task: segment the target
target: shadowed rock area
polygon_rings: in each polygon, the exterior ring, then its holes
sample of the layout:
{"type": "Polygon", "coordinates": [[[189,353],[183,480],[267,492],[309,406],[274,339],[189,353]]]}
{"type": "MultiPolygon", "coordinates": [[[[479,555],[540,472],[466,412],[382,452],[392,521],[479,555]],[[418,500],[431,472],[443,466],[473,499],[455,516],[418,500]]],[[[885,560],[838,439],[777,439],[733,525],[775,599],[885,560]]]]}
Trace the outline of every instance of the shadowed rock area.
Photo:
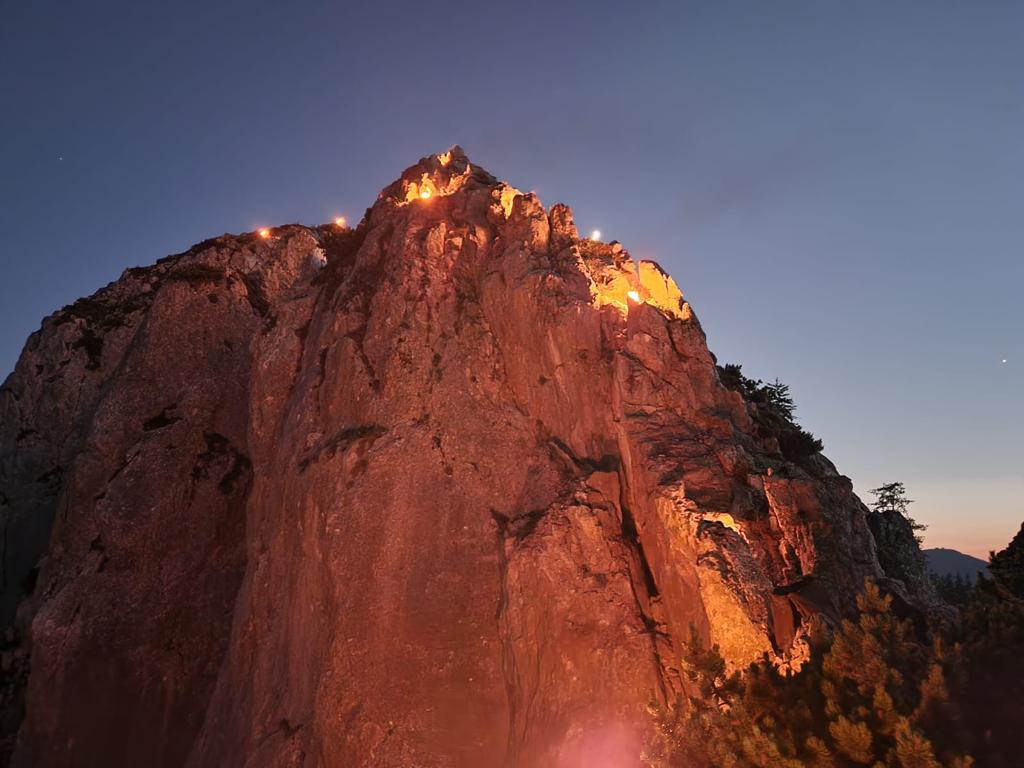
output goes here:
{"type": "Polygon", "coordinates": [[[567,206],[550,208],[491,177],[456,148],[422,160],[383,192],[357,228],[284,226],[268,235],[223,236],[141,269],[44,320],[0,392],[0,525],[3,531],[4,725],[14,766],[635,766],[653,726],[651,702],[674,702],[685,689],[678,658],[693,629],[736,666],[768,654],[778,665],[800,665],[809,615],[832,621],[849,612],[865,577],[884,578],[866,509],[827,459],[793,439],[796,430],[724,384],[696,317],[672,279],[653,262],[634,263],[620,245],[580,240],[567,206]]]}

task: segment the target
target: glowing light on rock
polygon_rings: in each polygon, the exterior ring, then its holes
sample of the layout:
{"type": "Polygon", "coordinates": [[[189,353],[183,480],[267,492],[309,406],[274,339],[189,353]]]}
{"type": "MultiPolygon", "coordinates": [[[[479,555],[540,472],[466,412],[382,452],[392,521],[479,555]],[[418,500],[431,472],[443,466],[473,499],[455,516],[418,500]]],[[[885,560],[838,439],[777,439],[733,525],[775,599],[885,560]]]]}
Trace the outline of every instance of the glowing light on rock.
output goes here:
{"type": "Polygon", "coordinates": [[[632,290],[627,292],[627,295],[630,300],[635,303],[641,303],[641,297],[638,291],[632,290]]]}
{"type": "Polygon", "coordinates": [[[346,227],[346,218],[342,216],[338,216],[340,217],[335,218],[334,223],[337,227],[342,228],[346,227]]]}
{"type": "Polygon", "coordinates": [[[419,181],[410,181],[405,184],[405,196],[406,202],[412,202],[419,199],[426,200],[432,197],[437,190],[434,180],[428,173],[423,173],[419,181]]]}
{"type": "Polygon", "coordinates": [[[264,239],[268,239],[271,235],[270,229],[266,228],[261,228],[258,232],[259,237],[264,239]]]}
{"type": "Polygon", "coordinates": [[[596,229],[591,232],[590,238],[592,241],[596,241],[600,240],[601,236],[601,231],[596,229]]]}
{"type": "Polygon", "coordinates": [[[654,262],[645,260],[638,263],[639,288],[643,288],[644,303],[658,308],[678,318],[685,319],[690,316],[689,305],[685,304],[682,294],[675,282],[654,262]]]}
{"type": "Polygon", "coordinates": [[[721,524],[725,527],[743,536],[743,532],[732,515],[727,513],[706,513],[706,519],[713,520],[721,524]]]}
{"type": "Polygon", "coordinates": [[[451,152],[449,151],[442,154],[438,155],[438,161],[442,167],[446,167],[451,161],[451,152]]]}
{"type": "Polygon", "coordinates": [[[510,217],[514,203],[515,198],[523,193],[518,190],[509,186],[505,186],[501,188],[500,199],[500,203],[506,219],[510,217]]]}

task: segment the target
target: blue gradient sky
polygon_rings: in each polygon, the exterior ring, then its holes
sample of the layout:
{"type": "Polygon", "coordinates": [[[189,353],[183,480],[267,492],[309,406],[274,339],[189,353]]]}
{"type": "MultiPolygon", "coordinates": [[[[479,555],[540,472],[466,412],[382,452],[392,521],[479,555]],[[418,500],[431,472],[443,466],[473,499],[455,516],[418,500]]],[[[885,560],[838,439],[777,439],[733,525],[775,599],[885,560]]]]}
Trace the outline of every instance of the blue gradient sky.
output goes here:
{"type": "Polygon", "coordinates": [[[925,543],[981,554],[1005,544],[1024,518],[1024,319],[1024,5],[1019,3],[909,2],[481,3],[376,2],[360,8],[337,2],[61,2],[0,3],[0,377],[11,369],[22,344],[44,315],[115,278],[126,266],[146,264],[209,236],[291,221],[319,224],[340,213],[357,220],[381,187],[421,156],[460,142],[474,161],[550,203],[569,202],[583,231],[596,227],[639,257],[657,259],[675,276],[705,325],[713,352],[756,376],[790,383],[802,423],[825,440],[826,452],[861,491],[900,478],[917,501],[911,511],[930,527],[925,543]]]}

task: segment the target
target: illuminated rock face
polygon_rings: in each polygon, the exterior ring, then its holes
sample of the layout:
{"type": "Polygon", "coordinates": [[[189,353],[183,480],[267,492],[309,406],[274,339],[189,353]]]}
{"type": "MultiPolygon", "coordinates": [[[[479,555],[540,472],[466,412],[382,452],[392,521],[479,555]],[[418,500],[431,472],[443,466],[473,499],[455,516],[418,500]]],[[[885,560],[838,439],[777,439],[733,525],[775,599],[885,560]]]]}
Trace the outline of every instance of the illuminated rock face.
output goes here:
{"type": "Polygon", "coordinates": [[[650,703],[672,701],[684,690],[678,659],[692,628],[738,665],[768,653],[782,663],[799,656],[803,619],[815,612],[833,618],[848,610],[864,576],[881,576],[863,505],[822,455],[788,458],[755,420],[756,408],[722,385],[702,329],[674,282],[652,263],[635,264],[620,247],[580,239],[565,205],[546,211],[536,197],[500,184],[456,149],[413,166],[382,194],[358,229],[283,227],[259,236],[221,237],[150,268],[129,271],[117,283],[45,320],[0,394],[0,512],[8,535],[4,564],[8,617],[27,580],[36,582],[20,607],[21,654],[30,653],[26,716],[18,736],[14,765],[634,766],[652,729],[650,703]]]}

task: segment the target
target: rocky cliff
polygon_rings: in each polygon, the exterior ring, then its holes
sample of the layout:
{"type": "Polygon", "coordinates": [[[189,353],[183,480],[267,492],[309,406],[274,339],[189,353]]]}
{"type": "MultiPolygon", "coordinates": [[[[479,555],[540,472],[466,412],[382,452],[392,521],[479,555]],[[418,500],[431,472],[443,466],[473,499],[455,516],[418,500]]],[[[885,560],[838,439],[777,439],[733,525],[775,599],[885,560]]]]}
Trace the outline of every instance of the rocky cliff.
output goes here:
{"type": "Polygon", "coordinates": [[[621,246],[580,239],[565,205],[551,208],[495,179],[455,149],[420,161],[383,192],[357,228],[284,226],[265,233],[216,238],[123,278],[46,319],[0,392],[0,515],[6,636],[4,692],[16,766],[636,766],[652,725],[651,706],[686,692],[679,670],[682,644],[695,632],[737,666],[767,653],[780,665],[800,663],[807,617],[847,613],[864,577],[883,577],[865,510],[849,484],[796,428],[724,384],[695,315],[672,280],[653,262],[635,263],[621,246]]]}

